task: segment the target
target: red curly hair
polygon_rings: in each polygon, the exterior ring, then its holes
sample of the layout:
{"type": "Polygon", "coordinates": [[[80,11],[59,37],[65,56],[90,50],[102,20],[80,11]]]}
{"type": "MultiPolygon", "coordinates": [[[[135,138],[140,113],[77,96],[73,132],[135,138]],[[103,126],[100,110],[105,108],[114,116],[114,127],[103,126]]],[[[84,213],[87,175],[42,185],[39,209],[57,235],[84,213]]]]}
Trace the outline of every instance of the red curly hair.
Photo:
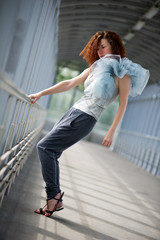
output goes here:
{"type": "Polygon", "coordinates": [[[109,42],[110,46],[111,44],[112,54],[119,55],[123,58],[126,56],[126,51],[124,46],[120,37],[117,33],[110,31],[100,31],[93,35],[87,44],[84,48],[79,55],[83,55],[83,59],[85,59],[89,64],[90,67],[95,61],[99,59],[99,57],[97,51],[99,44],[101,39],[105,39],[109,42]]]}

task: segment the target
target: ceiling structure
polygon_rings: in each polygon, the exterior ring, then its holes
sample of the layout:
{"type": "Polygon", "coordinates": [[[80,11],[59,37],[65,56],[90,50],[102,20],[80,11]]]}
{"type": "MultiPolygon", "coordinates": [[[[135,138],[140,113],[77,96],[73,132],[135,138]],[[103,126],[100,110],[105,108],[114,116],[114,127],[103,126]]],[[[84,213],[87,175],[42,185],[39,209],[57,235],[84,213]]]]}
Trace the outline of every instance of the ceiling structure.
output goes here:
{"type": "Polygon", "coordinates": [[[127,51],[127,57],[131,60],[142,65],[144,67],[150,69],[151,75],[149,82],[149,84],[154,83],[160,83],[160,0],[61,0],[59,23],[59,30],[58,63],[64,63],[75,68],[82,70],[85,63],[79,54],[91,37],[93,35],[98,31],[105,30],[109,30],[117,32],[123,40],[127,51]]]}

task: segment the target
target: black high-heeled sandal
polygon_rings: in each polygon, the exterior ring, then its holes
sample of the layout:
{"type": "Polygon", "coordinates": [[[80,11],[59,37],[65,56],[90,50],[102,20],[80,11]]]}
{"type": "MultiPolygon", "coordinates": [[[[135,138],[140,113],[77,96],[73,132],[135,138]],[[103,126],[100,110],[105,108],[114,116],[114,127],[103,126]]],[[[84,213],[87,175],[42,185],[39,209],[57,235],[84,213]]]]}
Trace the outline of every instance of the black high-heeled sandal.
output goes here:
{"type": "MultiPolygon", "coordinates": [[[[45,212],[43,210],[47,206],[47,204],[42,208],[37,209],[33,212],[37,214],[45,215],[45,212]],[[39,212],[38,212],[39,211],[39,212]]],[[[58,208],[57,206],[56,209],[54,211],[60,211],[64,209],[64,207],[63,206],[58,208]]],[[[63,202],[63,199],[62,198],[64,194],[64,192],[63,195],[62,194],[60,199],[56,205],[58,205],[59,202],[63,202]]],[[[54,199],[58,200],[59,199],[53,198],[54,199]]],[[[47,199],[47,201],[51,199],[47,199]]],[[[52,198],[51,198],[52,199],[52,198]]]]}
{"type": "Polygon", "coordinates": [[[47,199],[47,204],[49,200],[53,199],[57,200],[57,203],[55,205],[53,210],[52,211],[47,209],[45,212],[45,213],[49,213],[51,215],[45,217],[50,217],[55,211],[59,211],[63,209],[58,208],[60,209],[57,209],[58,203],[61,201],[64,194],[64,192],[63,192],[60,197],[59,199],[54,197],[49,199],[47,199]]]}
{"type": "Polygon", "coordinates": [[[45,213],[44,214],[43,210],[46,206],[47,204],[42,208],[41,208],[34,210],[34,213],[44,215],[45,213]]]}

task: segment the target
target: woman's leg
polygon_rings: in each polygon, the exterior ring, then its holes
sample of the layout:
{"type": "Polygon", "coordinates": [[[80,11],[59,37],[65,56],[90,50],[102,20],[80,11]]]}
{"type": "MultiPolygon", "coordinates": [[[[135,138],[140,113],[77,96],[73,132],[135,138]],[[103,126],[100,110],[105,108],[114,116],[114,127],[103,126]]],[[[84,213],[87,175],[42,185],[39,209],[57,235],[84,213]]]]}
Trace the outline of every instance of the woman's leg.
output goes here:
{"type": "MultiPolygon", "coordinates": [[[[37,144],[37,148],[41,164],[41,167],[43,178],[46,184],[46,188],[47,198],[51,198],[55,196],[60,192],[59,177],[59,165],[58,158],[60,157],[61,153],[57,153],[52,150],[45,148],[46,144],[45,142],[46,138],[44,139],[43,139],[37,144]]],[[[55,133],[52,130],[53,134],[55,133]]],[[[56,147],[56,144],[55,145],[56,147]]]]}
{"type": "Polygon", "coordinates": [[[53,128],[37,145],[39,156],[41,163],[43,177],[46,184],[46,188],[47,198],[51,198],[55,196],[60,192],[59,175],[59,166],[58,159],[61,155],[63,151],[81,139],[89,133],[95,125],[96,121],[93,117],[77,109],[71,108],[64,116],[53,128]]]}

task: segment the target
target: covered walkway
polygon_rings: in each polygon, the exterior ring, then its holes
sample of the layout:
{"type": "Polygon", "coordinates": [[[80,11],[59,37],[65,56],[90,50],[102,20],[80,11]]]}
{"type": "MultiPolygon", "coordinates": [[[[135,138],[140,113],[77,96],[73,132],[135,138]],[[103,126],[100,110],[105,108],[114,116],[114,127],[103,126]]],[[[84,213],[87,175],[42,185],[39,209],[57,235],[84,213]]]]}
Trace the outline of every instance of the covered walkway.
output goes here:
{"type": "MultiPolygon", "coordinates": [[[[160,240],[160,205],[159,201],[160,191],[159,187],[160,179],[160,92],[159,69],[160,56],[156,53],[160,46],[160,0],[127,0],[118,1],[104,0],[29,0],[0,0],[0,7],[0,100],[1,104],[0,127],[0,240],[47,240],[51,239],[58,240],[112,240],[160,240]],[[65,151],[60,160],[61,170],[61,188],[65,192],[64,201],[65,210],[55,214],[50,219],[33,213],[34,209],[45,205],[45,191],[40,170],[40,166],[35,149],[36,144],[46,121],[47,110],[50,105],[51,99],[47,95],[31,106],[28,95],[42,90],[56,84],[57,66],[69,67],[74,70],[82,71],[86,66],[85,62],[79,57],[79,53],[93,34],[97,31],[107,29],[116,31],[122,38],[126,48],[128,58],[150,70],[151,76],[147,85],[142,95],[129,100],[126,112],[115,137],[112,151],[94,143],[82,141],[65,151]]],[[[105,120],[105,125],[100,123],[101,128],[97,128],[97,132],[92,135],[92,142],[101,142],[102,133],[107,131],[110,123],[105,120]]]]}
{"type": "Polygon", "coordinates": [[[61,189],[65,192],[64,201],[64,210],[55,214],[50,219],[33,213],[34,209],[45,204],[45,193],[42,180],[38,158],[35,150],[33,151],[13,185],[8,196],[6,196],[1,208],[0,231],[1,240],[9,240],[13,239],[20,240],[47,240],[51,239],[60,240],[93,240],[97,239],[108,240],[127,240],[147,240],[160,239],[160,204],[159,202],[160,190],[159,186],[160,180],[148,173],[131,162],[103,147],[96,144],[82,141],[65,151],[60,160],[61,172],[61,189]]]}

